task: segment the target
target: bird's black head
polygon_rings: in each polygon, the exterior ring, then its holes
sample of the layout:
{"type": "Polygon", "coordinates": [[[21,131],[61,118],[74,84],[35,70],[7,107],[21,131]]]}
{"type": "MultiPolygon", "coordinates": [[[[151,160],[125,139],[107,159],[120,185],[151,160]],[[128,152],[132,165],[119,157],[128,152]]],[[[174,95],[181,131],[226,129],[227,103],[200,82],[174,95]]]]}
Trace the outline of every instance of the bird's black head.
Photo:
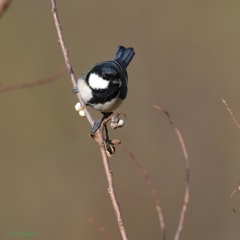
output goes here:
{"type": "Polygon", "coordinates": [[[118,88],[121,86],[121,82],[119,73],[117,69],[112,64],[108,62],[104,62],[104,63],[97,64],[88,74],[87,78],[88,84],[92,89],[102,89],[102,90],[110,88],[118,88]]]}
{"type": "Polygon", "coordinates": [[[102,63],[97,65],[93,68],[91,72],[94,73],[95,73],[99,76],[105,80],[110,80],[108,81],[114,80],[118,78],[119,78],[119,74],[115,67],[110,64],[111,63],[106,62],[104,63],[102,63]]]}

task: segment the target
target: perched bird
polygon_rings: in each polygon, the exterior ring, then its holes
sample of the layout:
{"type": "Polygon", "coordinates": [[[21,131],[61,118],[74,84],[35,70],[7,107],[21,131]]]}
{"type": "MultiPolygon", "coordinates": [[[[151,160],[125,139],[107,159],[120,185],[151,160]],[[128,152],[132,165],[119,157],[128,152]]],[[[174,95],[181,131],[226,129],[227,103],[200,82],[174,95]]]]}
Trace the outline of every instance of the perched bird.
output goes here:
{"type": "Polygon", "coordinates": [[[128,89],[128,75],[126,70],[128,66],[135,54],[134,49],[132,48],[126,48],[122,46],[118,46],[114,59],[111,61],[107,61],[101,62],[91,66],[82,73],[77,82],[77,88],[74,88],[73,91],[75,93],[79,91],[83,101],[86,105],[91,107],[96,110],[100,111],[103,115],[103,117],[95,122],[92,127],[91,135],[94,135],[101,125],[102,121],[112,114],[115,109],[119,107],[123,100],[126,98],[128,89]]]}

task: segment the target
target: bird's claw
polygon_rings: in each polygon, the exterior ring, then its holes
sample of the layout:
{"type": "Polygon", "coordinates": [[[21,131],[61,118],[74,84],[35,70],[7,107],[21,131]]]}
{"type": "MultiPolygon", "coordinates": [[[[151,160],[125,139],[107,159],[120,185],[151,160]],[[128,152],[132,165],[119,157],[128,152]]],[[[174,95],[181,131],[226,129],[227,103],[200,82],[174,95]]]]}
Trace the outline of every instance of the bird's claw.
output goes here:
{"type": "Polygon", "coordinates": [[[112,113],[113,112],[105,112],[107,113],[103,113],[103,117],[100,119],[94,122],[92,127],[90,135],[92,136],[95,135],[96,132],[100,127],[103,121],[109,117],[112,113]]]}
{"type": "Polygon", "coordinates": [[[72,87],[72,93],[76,94],[77,93],[79,92],[78,87],[74,87],[73,89],[72,87]]]}
{"type": "Polygon", "coordinates": [[[104,119],[100,119],[96,121],[93,123],[93,124],[90,135],[92,136],[95,135],[96,132],[100,127],[103,120],[104,119]]]}

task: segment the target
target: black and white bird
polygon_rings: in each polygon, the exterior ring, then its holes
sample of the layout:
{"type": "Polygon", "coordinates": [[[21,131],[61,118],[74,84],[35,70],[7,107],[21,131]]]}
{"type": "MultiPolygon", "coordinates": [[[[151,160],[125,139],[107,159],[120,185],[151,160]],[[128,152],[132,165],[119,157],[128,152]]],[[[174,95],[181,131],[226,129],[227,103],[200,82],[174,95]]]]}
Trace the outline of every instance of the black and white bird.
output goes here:
{"type": "Polygon", "coordinates": [[[92,127],[91,135],[94,135],[101,125],[102,121],[113,113],[114,110],[118,108],[127,95],[128,87],[128,79],[127,68],[129,64],[134,57],[135,53],[133,48],[126,48],[122,46],[118,46],[114,59],[111,61],[107,61],[101,62],[91,66],[82,73],[78,80],[77,85],[77,89],[73,89],[73,92],[80,92],[81,97],[85,104],[102,113],[103,117],[95,122],[92,127]]]}

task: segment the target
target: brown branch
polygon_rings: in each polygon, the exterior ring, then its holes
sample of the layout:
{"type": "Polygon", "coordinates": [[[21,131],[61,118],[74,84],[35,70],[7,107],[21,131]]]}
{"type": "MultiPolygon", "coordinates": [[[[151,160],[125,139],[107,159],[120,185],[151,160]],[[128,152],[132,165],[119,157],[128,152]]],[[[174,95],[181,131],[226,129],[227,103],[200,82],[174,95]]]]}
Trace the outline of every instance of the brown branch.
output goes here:
{"type": "Polygon", "coordinates": [[[234,196],[236,192],[240,192],[240,182],[238,186],[235,190],[233,190],[232,194],[231,192],[230,201],[233,211],[236,213],[236,210],[233,203],[233,196],[234,196]]]}
{"type": "MultiPolygon", "coordinates": [[[[236,126],[240,129],[240,125],[236,119],[231,109],[228,105],[225,99],[222,96],[222,101],[226,108],[230,116],[234,122],[236,126]]],[[[231,194],[230,198],[230,202],[233,210],[236,214],[236,210],[233,203],[233,196],[234,196],[236,192],[240,192],[240,183],[239,186],[234,190],[233,191],[231,194]]]]}
{"type": "Polygon", "coordinates": [[[41,79],[33,82],[23,83],[18,84],[10,86],[1,86],[0,89],[0,93],[3,93],[11,91],[23,89],[37,87],[41,85],[52,83],[54,81],[59,79],[66,71],[66,67],[62,67],[64,68],[59,69],[54,75],[45,79],[41,79]]]}
{"type": "Polygon", "coordinates": [[[240,125],[236,119],[231,109],[228,105],[225,99],[223,98],[222,97],[222,102],[223,102],[229,114],[236,125],[240,130],[240,125]]]}
{"type": "MultiPolygon", "coordinates": [[[[57,11],[56,0],[51,0],[52,7],[52,11],[55,25],[57,32],[58,37],[58,41],[60,44],[64,58],[66,66],[70,74],[73,87],[76,87],[76,78],[72,67],[70,63],[69,55],[68,54],[68,50],[66,47],[63,37],[62,32],[62,28],[60,24],[58,15],[57,11]]],[[[80,93],[78,93],[76,94],[81,105],[83,107],[86,114],[86,116],[90,124],[92,125],[94,121],[93,120],[82,99],[80,93]]]]}
{"type": "Polygon", "coordinates": [[[9,7],[11,2],[11,0],[0,0],[0,19],[9,7]]]}
{"type": "Polygon", "coordinates": [[[151,191],[155,204],[158,217],[159,218],[160,228],[162,232],[162,239],[165,240],[166,240],[166,229],[163,215],[162,210],[160,204],[160,200],[158,196],[152,180],[149,174],[148,173],[140,163],[137,159],[127,148],[122,145],[118,145],[124,152],[128,154],[138,168],[141,173],[144,177],[151,191]]]}
{"type": "Polygon", "coordinates": [[[102,226],[95,220],[91,218],[92,219],[87,220],[96,227],[108,240],[113,240],[113,239],[107,230],[102,226]]]}
{"type": "Polygon", "coordinates": [[[122,214],[120,208],[120,206],[117,199],[114,186],[112,173],[106,153],[106,151],[104,147],[104,143],[102,134],[100,133],[98,137],[98,140],[100,140],[99,144],[102,157],[103,163],[108,184],[108,190],[112,203],[115,214],[120,232],[123,240],[128,240],[127,232],[126,231],[123,221],[122,214]]]}
{"type": "Polygon", "coordinates": [[[174,239],[174,240],[178,240],[180,236],[181,232],[183,228],[185,217],[185,215],[189,201],[190,180],[190,169],[189,160],[187,152],[184,141],[180,132],[173,122],[169,113],[158,105],[154,105],[153,107],[158,110],[162,112],[168,117],[169,121],[175,132],[178,138],[185,160],[186,173],[185,174],[185,188],[184,199],[182,209],[180,215],[179,223],[178,225],[174,239]]]}
{"type": "MultiPolygon", "coordinates": [[[[103,162],[105,173],[107,178],[108,186],[108,190],[112,203],[117,221],[120,232],[123,240],[128,240],[128,238],[126,230],[124,225],[119,203],[118,203],[117,199],[113,182],[112,171],[109,165],[109,163],[105,148],[104,141],[101,129],[99,129],[96,134],[97,140],[98,141],[101,154],[103,162]]],[[[56,0],[51,0],[52,10],[53,15],[56,28],[60,45],[61,46],[65,61],[66,65],[71,76],[71,80],[74,88],[75,86],[76,88],[76,80],[75,75],[71,66],[68,54],[68,50],[65,46],[61,29],[62,29],[59,20],[57,11],[56,0]]],[[[93,125],[93,119],[86,107],[81,97],[80,93],[78,93],[77,96],[79,100],[80,103],[84,109],[87,118],[90,124],[93,125]]]]}

